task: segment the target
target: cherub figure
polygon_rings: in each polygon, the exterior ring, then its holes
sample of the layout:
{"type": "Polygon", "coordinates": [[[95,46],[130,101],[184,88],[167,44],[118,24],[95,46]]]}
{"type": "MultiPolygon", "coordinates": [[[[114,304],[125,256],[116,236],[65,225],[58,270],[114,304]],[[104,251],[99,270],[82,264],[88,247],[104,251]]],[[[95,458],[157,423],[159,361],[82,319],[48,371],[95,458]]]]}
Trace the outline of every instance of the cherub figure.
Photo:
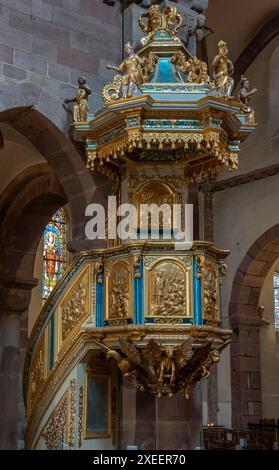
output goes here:
{"type": "Polygon", "coordinates": [[[255,113],[254,109],[250,106],[250,101],[252,96],[258,92],[258,88],[253,88],[253,89],[249,91],[250,86],[250,82],[249,81],[246,77],[242,76],[241,78],[241,82],[240,89],[238,93],[238,97],[240,102],[242,106],[242,110],[247,117],[247,122],[250,123],[254,123],[255,121],[255,113]]]}
{"type": "Polygon", "coordinates": [[[72,99],[65,99],[64,104],[74,103],[73,110],[73,122],[86,122],[89,110],[88,99],[89,95],[93,92],[87,84],[86,78],[82,76],[78,78],[78,83],[79,87],[76,94],[76,97],[72,99]]]}
{"type": "Polygon", "coordinates": [[[232,62],[228,58],[228,52],[227,43],[221,40],[218,44],[218,53],[215,57],[212,63],[213,71],[213,76],[215,85],[218,90],[220,95],[229,98],[231,95],[233,89],[234,83],[232,76],[234,72],[234,67],[232,62]]]}

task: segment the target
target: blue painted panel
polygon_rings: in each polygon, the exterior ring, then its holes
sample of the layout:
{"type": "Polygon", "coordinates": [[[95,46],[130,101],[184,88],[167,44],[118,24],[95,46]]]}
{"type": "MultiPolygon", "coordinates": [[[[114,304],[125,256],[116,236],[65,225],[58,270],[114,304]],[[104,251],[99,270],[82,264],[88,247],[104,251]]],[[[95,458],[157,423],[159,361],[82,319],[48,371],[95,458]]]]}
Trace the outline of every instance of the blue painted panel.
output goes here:
{"type": "Polygon", "coordinates": [[[143,262],[144,261],[140,260],[140,265],[139,269],[140,277],[135,277],[134,280],[134,323],[139,325],[144,324],[144,319],[143,304],[144,306],[143,297],[144,293],[143,288],[143,262]]]}
{"type": "Polygon", "coordinates": [[[161,58],[158,63],[156,69],[154,76],[154,77],[151,82],[160,83],[174,83],[180,81],[178,77],[175,69],[168,58],[165,59],[161,58]]]}
{"type": "Polygon", "coordinates": [[[96,283],[96,327],[100,327],[104,326],[104,291],[103,274],[102,276],[102,282],[100,282],[100,276],[97,278],[99,282],[96,283]]]}
{"type": "Polygon", "coordinates": [[[197,278],[198,269],[196,261],[194,261],[194,324],[197,325],[202,325],[202,300],[201,283],[201,279],[197,278]]]}

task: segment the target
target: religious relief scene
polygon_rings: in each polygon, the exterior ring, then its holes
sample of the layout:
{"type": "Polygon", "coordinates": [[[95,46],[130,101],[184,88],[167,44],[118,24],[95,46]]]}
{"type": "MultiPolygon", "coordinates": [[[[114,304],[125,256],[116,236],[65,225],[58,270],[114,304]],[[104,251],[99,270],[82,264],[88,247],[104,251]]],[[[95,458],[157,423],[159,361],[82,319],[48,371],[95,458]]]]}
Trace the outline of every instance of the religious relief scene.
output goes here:
{"type": "Polygon", "coordinates": [[[279,0],[249,0],[226,2],[219,0],[60,0],[0,1],[0,266],[0,450],[157,451],[181,451],[242,450],[275,451],[279,449],[279,217],[276,202],[279,198],[279,0]]]}

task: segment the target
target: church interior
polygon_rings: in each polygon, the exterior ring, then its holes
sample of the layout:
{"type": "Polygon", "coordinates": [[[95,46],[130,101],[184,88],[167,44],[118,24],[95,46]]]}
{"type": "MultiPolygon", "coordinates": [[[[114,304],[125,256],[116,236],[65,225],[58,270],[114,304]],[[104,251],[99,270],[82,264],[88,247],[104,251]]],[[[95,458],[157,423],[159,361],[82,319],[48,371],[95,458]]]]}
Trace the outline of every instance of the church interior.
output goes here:
{"type": "Polygon", "coordinates": [[[279,219],[274,203],[279,194],[279,16],[278,0],[100,0],[0,0],[0,441],[0,449],[26,450],[196,450],[279,450],[279,219]],[[180,230],[174,208],[187,205],[192,208],[191,243],[176,242],[180,230]],[[124,239],[111,222],[125,216],[128,205],[136,210],[135,230],[124,239]],[[170,206],[169,213],[141,221],[142,205],[170,206]],[[104,236],[95,237],[94,219],[100,207],[104,236]]]}

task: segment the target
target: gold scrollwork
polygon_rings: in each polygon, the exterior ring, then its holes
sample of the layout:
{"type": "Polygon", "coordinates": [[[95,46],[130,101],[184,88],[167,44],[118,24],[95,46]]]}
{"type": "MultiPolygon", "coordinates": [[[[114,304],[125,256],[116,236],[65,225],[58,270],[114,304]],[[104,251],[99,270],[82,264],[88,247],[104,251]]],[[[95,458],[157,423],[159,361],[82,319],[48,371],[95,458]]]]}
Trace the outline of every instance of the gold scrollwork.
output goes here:
{"type": "Polygon", "coordinates": [[[70,384],[70,410],[69,431],[68,442],[70,448],[74,448],[75,444],[75,428],[76,408],[76,379],[71,379],[70,384]]]}
{"type": "Polygon", "coordinates": [[[51,415],[49,419],[42,437],[48,450],[53,450],[57,449],[66,442],[66,432],[68,409],[68,390],[63,396],[55,408],[51,415]]]}
{"type": "Polygon", "coordinates": [[[102,96],[105,102],[108,103],[115,101],[119,99],[122,85],[122,76],[120,75],[116,75],[113,80],[113,82],[108,84],[104,86],[102,92],[102,96]]]}
{"type": "Polygon", "coordinates": [[[171,61],[175,64],[178,71],[184,73],[188,74],[187,80],[189,83],[206,84],[212,85],[210,78],[208,74],[208,68],[206,63],[201,61],[197,57],[193,57],[187,60],[185,56],[182,51],[177,51],[172,57],[171,61]]]}
{"type": "Polygon", "coordinates": [[[30,403],[31,407],[34,399],[38,394],[40,390],[44,383],[45,377],[44,371],[45,367],[45,334],[43,334],[36,349],[33,360],[32,365],[30,377],[30,403]]]}
{"type": "Polygon", "coordinates": [[[160,5],[152,5],[149,9],[140,16],[138,21],[141,30],[146,33],[150,33],[146,37],[141,40],[142,44],[145,45],[152,41],[156,37],[156,32],[161,31],[167,32],[171,37],[175,36],[178,30],[182,23],[182,16],[178,13],[176,8],[172,6],[166,6],[161,12],[160,5]]]}
{"type": "Polygon", "coordinates": [[[84,391],[83,386],[80,386],[79,390],[79,394],[78,413],[78,447],[79,449],[82,445],[83,432],[83,428],[84,408],[84,391]]]}

